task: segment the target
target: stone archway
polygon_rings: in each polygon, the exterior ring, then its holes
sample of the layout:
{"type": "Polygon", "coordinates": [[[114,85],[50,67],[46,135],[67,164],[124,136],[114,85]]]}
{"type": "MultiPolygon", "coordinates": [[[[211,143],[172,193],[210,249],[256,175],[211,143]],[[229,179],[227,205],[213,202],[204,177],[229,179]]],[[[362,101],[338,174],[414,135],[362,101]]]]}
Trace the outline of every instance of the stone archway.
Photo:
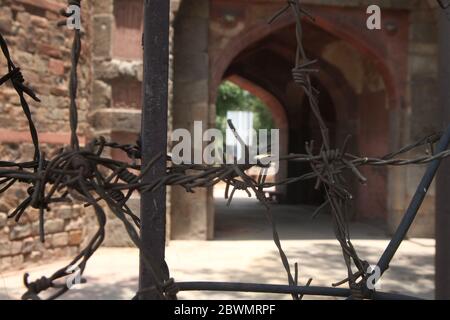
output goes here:
{"type": "MultiPolygon", "coordinates": [[[[409,11],[384,8],[383,15],[386,25],[382,32],[373,32],[365,29],[366,13],[357,4],[340,7],[306,4],[305,8],[317,19],[313,22],[305,21],[305,35],[313,35],[305,39],[311,57],[318,58],[325,76],[320,75],[319,83],[324,83],[337,107],[337,146],[343,141],[347,132],[355,136],[355,152],[370,155],[382,155],[390,149],[393,141],[397,141],[395,127],[391,130],[391,118],[402,109],[405,100],[408,69],[407,59],[408,27],[409,11]],[[353,64],[350,58],[354,58],[358,62],[353,64]]],[[[281,56],[289,55],[289,49],[284,48],[277,39],[273,39],[273,35],[288,29],[293,23],[293,16],[285,15],[272,25],[267,24],[267,19],[283,4],[274,2],[249,1],[245,2],[217,0],[212,0],[210,12],[210,38],[209,54],[211,63],[210,78],[210,101],[214,101],[217,85],[226,74],[236,72],[229,70],[231,65],[244,54],[249,54],[263,46],[281,56]],[[261,44],[265,39],[272,39],[265,44],[261,44]]],[[[366,169],[365,172],[371,182],[367,187],[355,186],[355,193],[361,194],[356,205],[358,217],[387,219],[387,208],[390,201],[387,191],[388,171],[366,169]]],[[[279,98],[283,93],[276,89],[271,92],[279,98]]]]}

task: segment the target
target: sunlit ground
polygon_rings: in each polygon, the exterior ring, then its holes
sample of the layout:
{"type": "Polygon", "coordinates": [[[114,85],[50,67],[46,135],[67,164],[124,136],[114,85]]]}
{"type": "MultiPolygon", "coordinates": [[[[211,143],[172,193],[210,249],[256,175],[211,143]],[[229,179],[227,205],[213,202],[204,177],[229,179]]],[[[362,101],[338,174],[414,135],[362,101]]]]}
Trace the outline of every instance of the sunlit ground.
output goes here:
{"type": "MultiPolygon", "coordinates": [[[[274,244],[271,238],[271,230],[265,218],[264,208],[256,202],[241,195],[235,200],[230,208],[226,208],[224,200],[217,200],[216,241],[172,241],[167,248],[167,260],[174,278],[178,281],[199,281],[203,280],[281,284],[287,284],[287,277],[274,244]]],[[[304,284],[309,278],[313,278],[312,286],[328,286],[347,277],[339,245],[333,235],[329,216],[323,215],[312,221],[311,216],[312,208],[294,206],[274,205],[271,210],[277,221],[283,246],[292,264],[299,262],[300,283],[304,284]]],[[[96,253],[88,265],[85,273],[86,283],[66,294],[65,299],[131,299],[137,287],[138,263],[138,251],[134,249],[104,248],[96,253]]],[[[434,295],[434,241],[430,239],[411,239],[404,242],[381,283],[381,291],[402,293],[432,299],[434,295]]],[[[380,229],[355,222],[351,227],[355,246],[361,257],[374,265],[389,240],[380,229]]],[[[179,294],[179,299],[290,299],[288,295],[206,292],[185,292],[179,294]]],[[[23,292],[22,275],[25,270],[0,274],[0,299],[18,299],[23,292]]],[[[28,269],[32,278],[48,275],[64,265],[65,261],[59,261],[28,269]]]]}

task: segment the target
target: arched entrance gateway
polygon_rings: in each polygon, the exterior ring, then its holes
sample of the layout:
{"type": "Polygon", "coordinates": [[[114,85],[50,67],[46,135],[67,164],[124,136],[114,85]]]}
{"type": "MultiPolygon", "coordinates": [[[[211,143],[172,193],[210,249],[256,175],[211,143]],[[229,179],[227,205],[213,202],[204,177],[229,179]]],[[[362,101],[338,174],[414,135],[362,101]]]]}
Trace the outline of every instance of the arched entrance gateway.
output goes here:
{"type": "MultiPolygon", "coordinates": [[[[228,79],[263,100],[272,113],[276,127],[280,129],[281,154],[304,152],[304,142],[312,140],[321,140],[317,125],[303,96],[302,90],[292,80],[291,71],[293,67],[296,44],[293,17],[287,14],[271,25],[266,22],[284,3],[285,1],[183,0],[174,23],[174,77],[173,128],[193,128],[193,121],[203,121],[205,127],[214,127],[215,113],[215,102],[218,86],[223,80],[228,79]]],[[[352,134],[350,152],[372,156],[381,156],[402,142],[395,129],[401,120],[398,114],[405,99],[408,65],[407,59],[408,37],[408,12],[404,10],[384,9],[384,21],[389,21],[389,27],[379,31],[367,31],[365,10],[355,7],[338,7],[319,5],[308,5],[308,9],[316,20],[305,25],[305,47],[310,57],[319,61],[320,72],[314,77],[314,82],[320,93],[320,108],[331,131],[332,143],[336,148],[341,147],[348,134],[352,134]]],[[[175,188],[172,192],[171,236],[175,239],[212,239],[214,228],[214,205],[211,191],[199,190],[193,195],[185,195],[184,191],[175,188]]],[[[354,218],[359,219],[378,219],[386,222],[392,220],[390,206],[394,203],[388,190],[393,186],[388,183],[394,171],[364,168],[363,173],[370,182],[366,187],[353,182],[353,192],[357,195],[354,206],[354,218]]],[[[319,204],[322,199],[321,191],[315,191],[310,182],[288,186],[283,192],[287,203],[319,204]]],[[[279,177],[299,175],[308,169],[300,165],[289,164],[280,171],[279,177]]]]}

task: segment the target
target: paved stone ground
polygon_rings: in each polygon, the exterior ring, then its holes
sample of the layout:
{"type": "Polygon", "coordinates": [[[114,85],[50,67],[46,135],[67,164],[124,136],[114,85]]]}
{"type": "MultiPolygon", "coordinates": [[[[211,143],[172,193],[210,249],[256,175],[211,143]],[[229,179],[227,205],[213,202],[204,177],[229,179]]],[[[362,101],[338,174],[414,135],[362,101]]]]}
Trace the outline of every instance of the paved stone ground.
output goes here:
{"type": "MultiPolygon", "coordinates": [[[[217,203],[216,240],[207,242],[193,241],[172,241],[167,249],[167,259],[174,278],[179,281],[205,280],[255,282],[281,284],[288,282],[271,237],[271,231],[265,220],[263,208],[253,200],[238,198],[233,204],[231,208],[227,208],[223,200],[217,203]]],[[[291,263],[299,262],[301,282],[305,283],[309,277],[313,278],[313,284],[329,286],[334,282],[345,278],[345,269],[339,247],[333,236],[329,216],[324,215],[314,220],[311,219],[312,208],[278,205],[273,207],[273,213],[277,220],[283,245],[291,263]]],[[[102,248],[91,260],[85,272],[87,283],[68,293],[64,299],[130,299],[137,288],[138,254],[136,249],[102,248]]],[[[403,244],[381,284],[383,290],[415,295],[432,300],[434,293],[434,241],[430,239],[410,239],[403,244]]],[[[370,263],[375,263],[387,243],[388,239],[379,228],[358,223],[351,225],[355,246],[370,263]]],[[[200,292],[186,292],[179,295],[179,299],[288,299],[290,296],[265,294],[200,292]]],[[[0,299],[18,299],[23,290],[21,281],[24,270],[18,272],[0,274],[0,299]]],[[[27,269],[33,278],[48,275],[62,266],[65,261],[56,261],[48,264],[27,269]]]]}

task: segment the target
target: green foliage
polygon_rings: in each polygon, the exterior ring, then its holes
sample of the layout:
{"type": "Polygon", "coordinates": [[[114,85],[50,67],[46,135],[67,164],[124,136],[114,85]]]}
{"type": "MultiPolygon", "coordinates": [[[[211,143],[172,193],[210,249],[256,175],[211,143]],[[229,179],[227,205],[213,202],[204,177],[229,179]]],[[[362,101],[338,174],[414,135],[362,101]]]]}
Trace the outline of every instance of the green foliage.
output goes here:
{"type": "Polygon", "coordinates": [[[259,99],[247,91],[242,89],[238,86],[229,81],[225,81],[220,85],[216,105],[216,126],[225,136],[225,132],[227,125],[227,111],[249,111],[254,113],[254,121],[253,125],[255,130],[264,129],[273,129],[273,121],[269,110],[265,104],[259,99]]]}

